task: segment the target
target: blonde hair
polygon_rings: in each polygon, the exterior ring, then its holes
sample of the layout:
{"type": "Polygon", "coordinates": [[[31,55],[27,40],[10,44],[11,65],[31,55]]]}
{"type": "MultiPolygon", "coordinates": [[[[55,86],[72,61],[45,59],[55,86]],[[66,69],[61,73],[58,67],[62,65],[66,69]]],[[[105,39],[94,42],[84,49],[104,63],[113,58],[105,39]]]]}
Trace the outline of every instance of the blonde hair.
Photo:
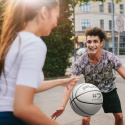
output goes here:
{"type": "Polygon", "coordinates": [[[26,23],[34,18],[37,14],[40,9],[44,6],[49,10],[50,10],[57,6],[58,5],[58,1],[56,0],[7,0],[4,6],[5,6],[4,12],[3,13],[1,17],[3,21],[2,26],[2,33],[0,39],[0,76],[3,71],[4,71],[5,60],[6,54],[7,56],[8,51],[16,37],[18,33],[19,32],[23,29],[26,23]]]}

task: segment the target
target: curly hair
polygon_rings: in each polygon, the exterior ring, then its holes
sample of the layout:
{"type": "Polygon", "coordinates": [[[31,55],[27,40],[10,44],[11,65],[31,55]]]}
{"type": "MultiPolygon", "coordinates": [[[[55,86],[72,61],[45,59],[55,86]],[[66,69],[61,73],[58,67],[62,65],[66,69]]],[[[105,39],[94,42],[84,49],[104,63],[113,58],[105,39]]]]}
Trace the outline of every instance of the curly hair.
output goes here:
{"type": "Polygon", "coordinates": [[[107,37],[106,33],[102,28],[98,27],[90,27],[86,29],[85,33],[86,39],[88,35],[89,36],[98,36],[100,40],[101,43],[104,39],[108,38],[107,37]]]}

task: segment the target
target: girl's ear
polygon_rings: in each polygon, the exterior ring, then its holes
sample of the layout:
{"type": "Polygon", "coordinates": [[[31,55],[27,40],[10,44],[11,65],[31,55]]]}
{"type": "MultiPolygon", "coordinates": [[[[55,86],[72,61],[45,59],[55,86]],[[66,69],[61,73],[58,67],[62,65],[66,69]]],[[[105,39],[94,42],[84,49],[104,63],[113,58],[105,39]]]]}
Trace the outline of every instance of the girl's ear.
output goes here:
{"type": "Polygon", "coordinates": [[[48,18],[49,14],[49,12],[46,7],[42,7],[40,11],[40,15],[44,21],[45,20],[48,18]]]}
{"type": "Polygon", "coordinates": [[[103,40],[101,43],[101,48],[103,46],[104,42],[103,40]]]}

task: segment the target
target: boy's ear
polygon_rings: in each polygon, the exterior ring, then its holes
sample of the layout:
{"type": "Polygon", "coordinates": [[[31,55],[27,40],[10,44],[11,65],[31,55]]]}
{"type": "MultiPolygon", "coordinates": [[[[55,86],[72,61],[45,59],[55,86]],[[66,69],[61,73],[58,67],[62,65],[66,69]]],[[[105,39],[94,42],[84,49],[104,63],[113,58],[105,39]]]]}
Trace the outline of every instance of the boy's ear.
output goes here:
{"type": "Polygon", "coordinates": [[[87,47],[86,43],[87,45],[87,37],[85,40],[85,44],[87,47]]]}
{"type": "Polygon", "coordinates": [[[104,42],[103,40],[101,43],[101,48],[103,46],[104,42]]]}
{"type": "Polygon", "coordinates": [[[87,46],[87,41],[85,41],[85,45],[87,46]]]}

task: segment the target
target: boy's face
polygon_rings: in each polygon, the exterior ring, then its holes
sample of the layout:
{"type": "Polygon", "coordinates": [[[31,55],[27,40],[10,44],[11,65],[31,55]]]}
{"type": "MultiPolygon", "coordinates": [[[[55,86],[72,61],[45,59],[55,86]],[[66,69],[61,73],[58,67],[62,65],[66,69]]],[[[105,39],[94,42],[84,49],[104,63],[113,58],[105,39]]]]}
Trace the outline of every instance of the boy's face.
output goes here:
{"type": "Polygon", "coordinates": [[[86,38],[87,42],[86,40],[86,45],[89,51],[89,53],[95,54],[101,51],[101,47],[102,47],[104,42],[103,41],[101,42],[98,36],[89,36],[89,34],[86,38]]]}

